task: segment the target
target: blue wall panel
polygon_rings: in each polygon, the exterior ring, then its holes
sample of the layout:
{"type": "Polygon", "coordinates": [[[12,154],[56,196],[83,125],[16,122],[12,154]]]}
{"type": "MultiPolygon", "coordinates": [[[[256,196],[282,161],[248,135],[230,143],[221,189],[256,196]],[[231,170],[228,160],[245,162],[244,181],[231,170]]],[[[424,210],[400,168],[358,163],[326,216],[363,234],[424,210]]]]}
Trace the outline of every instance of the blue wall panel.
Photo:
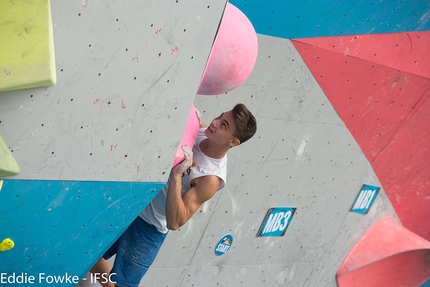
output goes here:
{"type": "Polygon", "coordinates": [[[291,39],[296,38],[308,38],[326,36],[336,36],[362,34],[375,34],[395,32],[420,31],[430,30],[430,1],[370,0],[355,1],[343,0],[337,0],[331,1],[327,0],[317,1],[308,0],[294,1],[277,1],[273,0],[263,1],[231,0],[231,3],[243,11],[252,22],[257,33],[272,36],[291,39]]]}
{"type": "Polygon", "coordinates": [[[422,285],[420,286],[423,287],[430,287],[430,277],[428,281],[427,281],[422,285]]]}
{"type": "Polygon", "coordinates": [[[100,257],[103,252],[108,248],[158,192],[165,183],[110,182],[56,181],[19,180],[4,180],[3,186],[0,192],[0,241],[6,238],[12,239],[16,246],[8,251],[0,252],[1,272],[8,274],[14,273],[19,274],[23,272],[37,277],[41,273],[48,275],[63,276],[66,272],[70,275],[82,277],[85,273],[100,257]]]}

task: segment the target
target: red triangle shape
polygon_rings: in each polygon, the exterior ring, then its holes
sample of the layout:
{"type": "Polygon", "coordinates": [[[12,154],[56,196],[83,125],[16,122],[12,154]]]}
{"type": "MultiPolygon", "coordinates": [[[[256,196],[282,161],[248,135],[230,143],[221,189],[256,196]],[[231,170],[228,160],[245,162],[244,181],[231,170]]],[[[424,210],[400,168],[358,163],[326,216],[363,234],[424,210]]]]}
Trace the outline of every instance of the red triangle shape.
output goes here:
{"type": "Polygon", "coordinates": [[[295,42],[305,43],[322,48],[348,56],[365,60],[378,64],[427,78],[430,78],[430,57],[428,57],[430,42],[430,30],[423,32],[415,32],[373,35],[369,34],[341,37],[329,37],[305,39],[301,39],[295,42]]]}
{"type": "Polygon", "coordinates": [[[430,240],[430,208],[426,208],[430,203],[430,164],[426,164],[430,156],[430,135],[428,127],[430,123],[430,79],[422,76],[430,71],[423,69],[415,69],[409,64],[404,64],[403,58],[416,59],[418,63],[427,63],[427,70],[430,65],[429,59],[421,52],[428,47],[428,38],[429,32],[412,34],[426,35],[415,39],[413,52],[418,50],[417,54],[406,55],[408,50],[402,46],[397,50],[384,45],[384,41],[390,45],[398,38],[404,38],[405,34],[368,35],[362,36],[359,41],[351,41],[351,36],[293,40],[292,42],[322,89],[372,165],[403,224],[419,235],[430,240]],[[380,55],[383,50],[385,56],[377,57],[378,61],[370,61],[371,53],[380,55]],[[403,51],[404,58],[398,55],[399,50],[403,51]],[[405,173],[405,170],[413,170],[413,173],[405,173]],[[406,153],[409,157],[405,158],[406,153]]]}

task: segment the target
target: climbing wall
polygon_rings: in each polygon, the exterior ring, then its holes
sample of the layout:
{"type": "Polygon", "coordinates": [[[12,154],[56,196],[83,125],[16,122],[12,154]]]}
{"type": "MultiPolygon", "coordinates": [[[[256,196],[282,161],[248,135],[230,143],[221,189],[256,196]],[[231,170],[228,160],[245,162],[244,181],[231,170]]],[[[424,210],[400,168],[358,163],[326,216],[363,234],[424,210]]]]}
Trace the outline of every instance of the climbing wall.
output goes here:
{"type": "MultiPolygon", "coordinates": [[[[0,254],[0,262],[9,262],[8,271],[26,266],[24,271],[57,273],[67,270],[82,276],[151,196],[166,179],[191,103],[201,111],[205,123],[242,101],[257,115],[258,133],[248,143],[230,150],[227,186],[201,207],[193,218],[178,231],[171,232],[156,261],[142,281],[141,286],[342,286],[336,279],[337,271],[350,264],[349,257],[371,228],[387,218],[424,242],[421,255],[428,255],[428,180],[426,176],[429,138],[424,125],[428,122],[428,76],[426,31],[430,30],[430,5],[424,1],[300,1],[252,1],[234,0],[234,4],[248,16],[258,33],[259,55],[253,72],[243,85],[233,91],[215,96],[194,96],[226,1],[189,3],[178,1],[166,4],[98,2],[53,3],[52,9],[56,52],[58,84],[54,87],[0,94],[0,133],[21,168],[20,176],[4,180],[0,201],[9,203],[0,210],[2,236],[14,238],[15,248],[0,254]],[[40,230],[49,231],[44,242],[40,230]],[[140,197],[127,196],[137,189],[140,197]],[[66,267],[64,258],[74,258],[66,267]],[[36,201],[26,199],[37,193],[36,201]],[[57,266],[50,269],[40,266],[57,266]]],[[[425,256],[417,267],[423,279],[429,272],[425,256]]],[[[410,274],[406,257],[398,273],[410,274]]],[[[358,248],[371,260],[373,253],[371,248],[358,248]]],[[[95,285],[88,274],[81,286],[95,285]]]]}
{"type": "Polygon", "coordinates": [[[0,135],[22,171],[14,177],[0,178],[0,242],[9,237],[15,244],[14,248],[0,253],[2,273],[25,272],[36,277],[40,274],[59,276],[67,273],[81,278],[154,196],[167,179],[191,107],[225,6],[225,1],[172,2],[161,4],[150,1],[53,1],[51,5],[53,34],[55,46],[57,85],[49,87],[0,92],[0,135]]]}
{"type": "MultiPolygon", "coordinates": [[[[430,8],[426,2],[364,1],[351,3],[346,1],[325,1],[314,3],[232,1],[251,19],[259,35],[259,59],[251,77],[238,89],[214,98],[196,97],[196,107],[200,108],[208,121],[217,115],[218,110],[228,110],[237,102],[245,102],[257,115],[260,124],[257,136],[248,143],[230,152],[229,179],[227,186],[217,197],[205,204],[191,221],[179,231],[171,234],[154,266],[143,280],[142,285],[179,286],[353,286],[336,281],[336,272],[347,257],[343,271],[354,263],[364,264],[348,256],[353,248],[376,223],[383,222],[384,217],[395,218],[407,233],[421,239],[421,250],[396,254],[397,233],[391,236],[392,254],[380,253],[387,258],[366,267],[365,279],[373,278],[363,284],[354,279],[358,286],[375,284],[374,272],[383,271],[388,265],[404,276],[395,276],[400,280],[386,286],[407,283],[416,287],[430,276],[428,265],[428,210],[429,185],[427,164],[429,139],[426,131],[428,92],[428,62],[422,51],[427,51],[430,8]],[[268,210],[284,208],[295,208],[288,226],[283,220],[278,227],[286,225],[283,236],[258,237],[266,229],[268,210]],[[363,183],[380,190],[373,202],[360,197],[363,183]],[[234,239],[228,252],[219,257],[219,242],[227,233],[234,239]],[[161,277],[165,272],[174,275],[168,278],[161,277]],[[369,210],[359,210],[363,206],[369,210]]],[[[373,242],[354,252],[370,262],[380,245],[373,242]]],[[[385,283],[393,276],[387,270],[385,283]]],[[[395,232],[395,227],[384,232],[395,232]]]]}
{"type": "Polygon", "coordinates": [[[381,185],[362,151],[339,117],[290,41],[259,35],[259,56],[252,74],[244,84],[231,92],[214,97],[196,96],[195,106],[202,112],[204,121],[208,122],[222,111],[229,110],[236,102],[243,102],[256,114],[258,121],[258,131],[253,139],[241,146],[229,151],[229,170],[226,188],[205,204],[189,222],[178,231],[172,232],[153,267],[143,279],[141,286],[336,286],[334,274],[350,249],[372,223],[385,216],[397,217],[384,191],[380,190],[369,212],[365,215],[349,212],[363,184],[381,185]],[[269,209],[279,207],[292,207],[296,210],[283,236],[256,237],[269,209]],[[218,242],[227,234],[232,234],[233,242],[229,251],[220,256],[215,255],[218,242]]]}

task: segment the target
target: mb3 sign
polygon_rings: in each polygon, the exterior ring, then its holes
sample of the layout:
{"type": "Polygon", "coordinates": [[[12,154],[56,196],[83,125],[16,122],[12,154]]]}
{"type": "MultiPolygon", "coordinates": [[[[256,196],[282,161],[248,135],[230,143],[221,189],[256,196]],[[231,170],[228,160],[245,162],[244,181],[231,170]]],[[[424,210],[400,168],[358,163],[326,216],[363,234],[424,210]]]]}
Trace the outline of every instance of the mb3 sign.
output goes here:
{"type": "Polygon", "coordinates": [[[296,210],[296,208],[290,207],[276,207],[269,209],[263,222],[257,235],[257,237],[274,236],[283,236],[285,233],[289,225],[296,210]]]}

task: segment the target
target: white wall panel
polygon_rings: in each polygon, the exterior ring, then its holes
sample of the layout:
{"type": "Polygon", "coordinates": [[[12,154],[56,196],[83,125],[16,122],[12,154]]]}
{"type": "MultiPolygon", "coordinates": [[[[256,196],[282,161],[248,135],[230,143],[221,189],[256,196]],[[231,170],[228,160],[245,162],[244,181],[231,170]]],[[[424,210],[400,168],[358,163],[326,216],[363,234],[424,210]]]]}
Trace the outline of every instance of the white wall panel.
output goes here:
{"type": "Polygon", "coordinates": [[[161,286],[336,286],[335,273],[349,251],[370,225],[382,217],[396,215],[383,190],[379,194],[369,213],[365,215],[348,212],[363,183],[380,185],[370,165],[357,144],[332,107],[290,42],[286,40],[259,35],[259,56],[255,69],[247,81],[237,89],[217,97],[196,96],[195,106],[202,112],[204,121],[208,122],[222,111],[229,110],[236,102],[243,102],[256,114],[258,122],[258,132],[251,141],[229,151],[229,171],[226,187],[198,211],[194,218],[177,232],[171,232],[152,269],[142,281],[142,285],[161,286]],[[277,206],[294,206],[297,210],[284,237],[255,237],[268,209],[277,206]],[[232,247],[225,255],[216,256],[214,250],[217,243],[226,234],[232,234],[234,239],[232,247]],[[187,268],[186,272],[177,277],[166,277],[166,267],[170,270],[187,268]]]}
{"type": "Polygon", "coordinates": [[[225,1],[172,1],[160,3],[152,1],[51,1],[57,70],[57,86],[0,93],[0,134],[11,150],[21,169],[20,179],[61,179],[84,180],[165,181],[182,134],[187,116],[195,95],[225,6],[225,1]]]}

